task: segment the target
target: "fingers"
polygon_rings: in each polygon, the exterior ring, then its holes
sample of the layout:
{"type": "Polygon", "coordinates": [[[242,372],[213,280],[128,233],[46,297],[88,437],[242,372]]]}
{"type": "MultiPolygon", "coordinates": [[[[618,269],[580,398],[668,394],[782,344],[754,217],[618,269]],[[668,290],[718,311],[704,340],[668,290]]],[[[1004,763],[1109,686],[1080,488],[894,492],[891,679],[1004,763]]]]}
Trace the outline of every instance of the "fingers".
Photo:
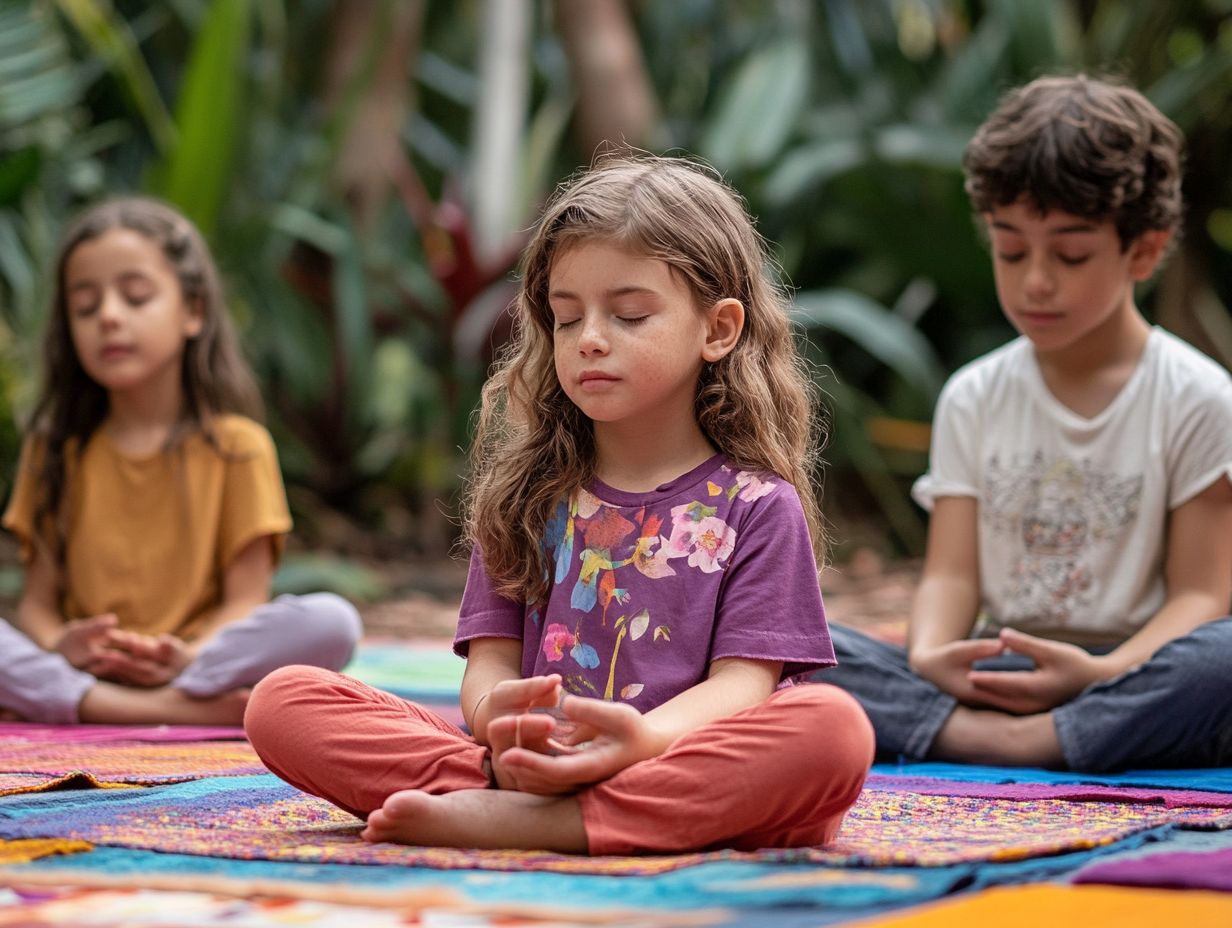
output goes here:
{"type": "Polygon", "coordinates": [[[1007,647],[1018,653],[1040,660],[1056,654],[1068,646],[1063,643],[1027,634],[1014,629],[1006,628],[1001,630],[999,640],[1007,647]]]}
{"type": "Polygon", "coordinates": [[[520,781],[524,780],[554,787],[559,790],[576,789],[608,778],[625,766],[620,760],[619,746],[603,743],[571,754],[548,755],[521,749],[512,749],[502,759],[506,766],[515,771],[520,781]]]}
{"type": "Polygon", "coordinates": [[[495,718],[488,724],[488,741],[495,755],[511,749],[519,747],[531,750],[548,750],[548,740],[555,727],[555,720],[548,715],[527,713],[516,715],[508,715],[495,718]]]}
{"type": "Polygon", "coordinates": [[[561,677],[557,674],[502,681],[493,688],[491,698],[494,708],[503,712],[520,711],[530,708],[548,708],[556,706],[560,698],[561,677]]]}
{"type": "Polygon", "coordinates": [[[971,671],[967,676],[968,681],[983,694],[994,694],[1004,697],[1014,697],[1034,695],[1038,689],[1041,682],[1037,672],[1029,671],[971,671]]]}
{"type": "Polygon", "coordinates": [[[956,641],[947,646],[950,652],[951,657],[963,663],[970,663],[974,661],[998,656],[1004,651],[1005,645],[999,638],[974,638],[956,641]]]}
{"type": "Polygon", "coordinates": [[[634,732],[642,720],[641,714],[629,704],[612,702],[604,700],[570,695],[563,699],[561,707],[566,717],[590,729],[592,739],[597,732],[606,732],[618,737],[634,732]]]}

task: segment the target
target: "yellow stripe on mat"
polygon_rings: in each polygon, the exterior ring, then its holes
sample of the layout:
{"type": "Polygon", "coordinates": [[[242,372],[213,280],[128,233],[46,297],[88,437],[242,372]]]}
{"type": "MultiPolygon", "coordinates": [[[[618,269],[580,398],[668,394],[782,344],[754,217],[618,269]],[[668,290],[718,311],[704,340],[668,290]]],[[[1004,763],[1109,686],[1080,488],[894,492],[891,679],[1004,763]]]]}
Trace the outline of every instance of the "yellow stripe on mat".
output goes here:
{"type": "Polygon", "coordinates": [[[1232,926],[1232,894],[1190,890],[1178,891],[1087,885],[1078,886],[1040,884],[995,888],[971,895],[924,906],[893,916],[850,923],[850,928],[1038,928],[1042,925],[1132,928],[1157,928],[1168,925],[1195,926],[1232,926]]]}

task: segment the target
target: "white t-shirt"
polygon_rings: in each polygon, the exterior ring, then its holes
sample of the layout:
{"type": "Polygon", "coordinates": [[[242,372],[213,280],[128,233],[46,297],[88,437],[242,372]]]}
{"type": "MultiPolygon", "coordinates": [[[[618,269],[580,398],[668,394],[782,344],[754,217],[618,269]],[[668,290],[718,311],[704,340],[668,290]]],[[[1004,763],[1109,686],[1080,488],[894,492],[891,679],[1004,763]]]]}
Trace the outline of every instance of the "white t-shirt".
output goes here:
{"type": "Polygon", "coordinates": [[[1021,337],[963,367],[949,379],[938,401],[928,472],[914,483],[913,496],[927,510],[942,496],[973,496],[979,501],[979,571],[983,620],[992,628],[1011,626],[1033,634],[1084,644],[1116,644],[1130,636],[1157,612],[1165,600],[1164,565],[1168,513],[1224,477],[1232,480],[1232,377],[1218,364],[1166,331],[1154,327],[1135,371],[1108,407],[1092,418],[1082,417],[1058,401],[1047,388],[1029,340],[1021,337]]]}

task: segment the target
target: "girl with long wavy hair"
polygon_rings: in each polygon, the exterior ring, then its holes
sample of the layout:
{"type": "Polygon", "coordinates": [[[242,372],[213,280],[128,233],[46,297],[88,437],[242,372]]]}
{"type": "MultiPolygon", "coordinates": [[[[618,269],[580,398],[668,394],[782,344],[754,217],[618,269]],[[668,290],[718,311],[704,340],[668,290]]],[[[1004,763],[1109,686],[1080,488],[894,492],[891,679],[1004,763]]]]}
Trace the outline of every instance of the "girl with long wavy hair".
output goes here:
{"type": "Polygon", "coordinates": [[[861,788],[872,756],[871,728],[854,700],[829,685],[789,685],[797,675],[834,663],[817,580],[821,529],[810,482],[817,433],[810,387],[791,335],[785,297],[771,281],[765,249],[738,197],[710,172],[685,160],[614,155],[565,185],[545,209],[525,255],[514,342],[483,394],[465,522],[473,553],[454,648],[469,659],[460,695],[469,735],[422,708],[337,675],[295,667],[274,673],[255,689],[246,719],[249,736],[269,767],[290,782],[367,819],[366,840],[449,846],[527,848],[606,854],[813,845],[831,840],[861,788]]]}

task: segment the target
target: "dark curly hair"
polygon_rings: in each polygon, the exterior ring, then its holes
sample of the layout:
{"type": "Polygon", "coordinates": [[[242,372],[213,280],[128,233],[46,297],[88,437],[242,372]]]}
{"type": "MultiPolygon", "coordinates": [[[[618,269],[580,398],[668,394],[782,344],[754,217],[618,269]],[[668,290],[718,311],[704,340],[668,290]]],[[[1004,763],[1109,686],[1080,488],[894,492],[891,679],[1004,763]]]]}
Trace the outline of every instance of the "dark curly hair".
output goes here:
{"type": "Polygon", "coordinates": [[[966,190],[976,211],[981,213],[1025,199],[1040,213],[1058,210],[1088,219],[1113,222],[1124,250],[1147,230],[1173,229],[1179,225],[1182,211],[1181,176],[1184,140],[1178,128],[1138,91],[1110,80],[1079,75],[1042,77],[1007,93],[967,146],[963,161],[966,190]]]}

